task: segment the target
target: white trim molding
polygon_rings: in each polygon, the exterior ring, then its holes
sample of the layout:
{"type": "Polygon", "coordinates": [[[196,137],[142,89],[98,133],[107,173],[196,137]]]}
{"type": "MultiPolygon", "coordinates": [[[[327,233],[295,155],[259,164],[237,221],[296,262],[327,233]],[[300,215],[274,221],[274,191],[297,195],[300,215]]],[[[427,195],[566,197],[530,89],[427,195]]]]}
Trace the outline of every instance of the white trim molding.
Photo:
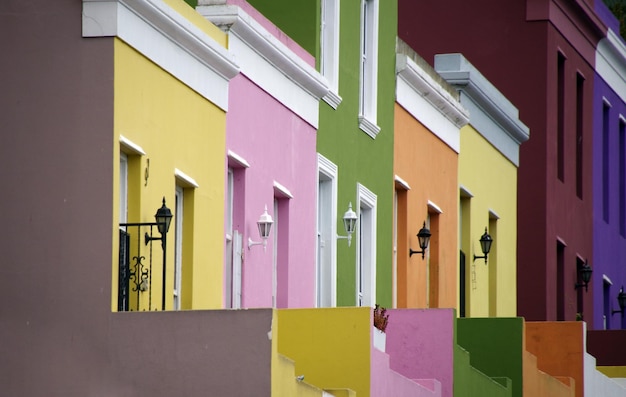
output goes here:
{"type": "Polygon", "coordinates": [[[488,141],[515,165],[519,166],[519,145],[528,140],[530,134],[529,129],[519,118],[519,110],[494,86],[461,54],[440,54],[435,56],[435,69],[447,82],[455,87],[460,93],[460,102],[470,112],[470,124],[488,141]]]}
{"type": "Polygon", "coordinates": [[[395,175],[394,178],[396,185],[400,185],[404,190],[410,190],[411,188],[409,184],[404,179],[397,175],[395,175]]]}
{"type": "Polygon", "coordinates": [[[228,102],[228,81],[238,74],[238,67],[225,48],[197,26],[170,7],[162,0],[83,0],[82,25],[82,37],[118,37],[163,69],[223,110],[227,110],[228,102]]]}
{"type": "Polygon", "coordinates": [[[146,153],[142,147],[123,136],[119,134],[119,142],[122,147],[133,154],[140,155],[144,156],[146,153]]]}
{"type": "Polygon", "coordinates": [[[428,211],[429,213],[433,213],[442,214],[443,212],[442,210],[437,204],[430,200],[427,201],[428,211]]]}
{"type": "Polygon", "coordinates": [[[175,167],[174,175],[175,173],[175,178],[180,182],[180,186],[186,188],[198,188],[199,184],[195,181],[195,179],[190,176],[179,169],[175,167]]]}
{"type": "Polygon", "coordinates": [[[314,127],[318,128],[319,108],[319,100],[329,93],[329,83],[322,75],[274,36],[240,7],[235,5],[200,5],[196,9],[201,15],[229,34],[229,50],[237,60],[243,73],[252,81],[284,105],[293,111],[314,127]]]}
{"type": "Polygon", "coordinates": [[[283,185],[276,181],[273,181],[273,186],[275,193],[278,193],[281,197],[291,199],[293,199],[293,194],[283,185]]]}
{"type": "Polygon", "coordinates": [[[601,39],[597,45],[596,54],[596,71],[621,99],[622,101],[626,102],[626,45],[614,31],[608,29],[606,38],[601,39]]]}
{"type": "Polygon", "coordinates": [[[323,100],[330,105],[333,109],[337,109],[342,100],[338,93],[339,81],[339,43],[340,21],[340,0],[321,0],[320,55],[320,72],[329,82],[329,93],[323,97],[323,100]]]}
{"type": "Polygon", "coordinates": [[[230,150],[227,151],[227,155],[228,161],[230,166],[236,165],[240,168],[250,168],[250,165],[246,159],[234,152],[230,150]]]}
{"type": "Polygon", "coordinates": [[[445,89],[431,76],[425,68],[415,62],[408,56],[404,54],[396,54],[396,72],[397,76],[396,93],[396,99],[399,104],[458,154],[460,150],[460,128],[469,123],[469,113],[460,103],[457,97],[453,95],[445,89]]]}
{"type": "MultiPolygon", "coordinates": [[[[364,271],[369,271],[369,277],[365,281],[368,285],[369,295],[369,300],[364,300],[364,305],[369,306],[373,306],[376,302],[377,244],[377,195],[361,184],[357,182],[357,201],[356,210],[358,218],[362,221],[361,212],[361,206],[365,207],[371,214],[369,235],[364,237],[372,244],[361,249],[359,235],[356,236],[357,246],[356,270],[358,275],[361,250],[367,257],[362,260],[370,267],[364,271]]],[[[362,225],[360,221],[357,226],[359,229],[359,234],[363,234],[362,225]]],[[[356,293],[357,305],[359,305],[359,293],[357,284],[356,293]]],[[[368,276],[366,273],[364,276],[368,276]]]]}

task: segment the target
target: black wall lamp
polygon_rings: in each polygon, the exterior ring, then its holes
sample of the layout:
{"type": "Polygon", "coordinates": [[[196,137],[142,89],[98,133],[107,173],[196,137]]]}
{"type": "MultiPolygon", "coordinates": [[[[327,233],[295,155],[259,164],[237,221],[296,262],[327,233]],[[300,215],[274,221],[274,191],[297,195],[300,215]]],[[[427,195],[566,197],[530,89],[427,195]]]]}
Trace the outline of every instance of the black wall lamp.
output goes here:
{"type": "Polygon", "coordinates": [[[577,289],[584,286],[585,287],[585,291],[588,291],[588,285],[591,278],[593,272],[592,268],[588,264],[587,260],[585,260],[585,262],[581,265],[579,265],[577,269],[579,277],[582,281],[582,283],[576,283],[575,285],[575,289],[577,289]]]}
{"type": "Polygon", "coordinates": [[[417,234],[419,245],[422,251],[417,251],[410,248],[410,258],[414,254],[422,254],[422,260],[425,256],[425,250],[427,249],[431,235],[430,230],[425,227],[425,221],[422,227],[417,234]]]}
{"type": "Polygon", "coordinates": [[[493,241],[492,237],[488,234],[487,229],[486,227],[484,233],[481,237],[479,241],[480,241],[481,249],[484,255],[482,256],[478,256],[474,255],[473,260],[479,259],[483,259],[485,260],[485,264],[487,264],[487,260],[493,241]]]}
{"type": "Polygon", "coordinates": [[[626,307],[626,294],[624,291],[624,287],[622,286],[618,295],[617,298],[620,309],[621,310],[614,310],[613,309],[612,314],[619,313],[624,314],[624,311],[626,307]]]}

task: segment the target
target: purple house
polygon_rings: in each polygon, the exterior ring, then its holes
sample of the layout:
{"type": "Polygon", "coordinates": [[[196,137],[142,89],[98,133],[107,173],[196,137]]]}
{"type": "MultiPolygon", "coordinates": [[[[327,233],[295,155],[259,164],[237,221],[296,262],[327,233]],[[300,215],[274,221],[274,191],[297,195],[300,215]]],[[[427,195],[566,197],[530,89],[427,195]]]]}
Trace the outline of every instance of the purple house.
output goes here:
{"type": "Polygon", "coordinates": [[[226,158],[227,162],[225,212],[224,308],[276,307],[311,307],[315,305],[316,256],[315,252],[317,168],[316,133],[318,123],[319,101],[328,91],[327,83],[315,69],[315,59],[283,33],[245,1],[236,0],[217,5],[215,1],[199,1],[197,11],[228,33],[229,51],[240,65],[240,74],[229,83],[229,107],[226,123],[226,158]],[[258,224],[260,220],[269,222],[264,227],[258,224]],[[266,236],[261,229],[269,231],[266,236]]]}
{"type": "Polygon", "coordinates": [[[619,36],[619,23],[602,2],[597,2],[596,10],[609,27],[606,38],[602,39],[598,45],[596,56],[596,71],[593,97],[594,105],[593,189],[594,197],[593,212],[594,276],[592,281],[593,285],[594,306],[593,329],[626,329],[625,312],[619,312],[618,295],[626,282],[626,193],[626,46],[623,39],[619,36]]]}

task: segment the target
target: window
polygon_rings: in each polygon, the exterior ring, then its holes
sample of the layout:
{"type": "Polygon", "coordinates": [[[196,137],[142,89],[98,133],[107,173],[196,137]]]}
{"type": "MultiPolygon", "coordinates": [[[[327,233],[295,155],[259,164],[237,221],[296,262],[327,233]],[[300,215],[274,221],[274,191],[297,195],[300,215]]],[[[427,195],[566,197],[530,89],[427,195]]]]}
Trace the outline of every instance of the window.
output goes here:
{"type": "Polygon", "coordinates": [[[175,194],[175,212],[174,216],[175,228],[175,237],[174,248],[175,252],[174,275],[173,300],[173,306],[174,310],[180,310],[181,308],[182,263],[183,233],[183,219],[184,217],[183,212],[184,192],[181,187],[177,186],[175,194]]]}
{"type": "Polygon", "coordinates": [[[273,229],[272,233],[273,241],[273,284],[272,288],[273,294],[273,303],[274,307],[285,308],[289,306],[288,284],[289,276],[288,258],[289,252],[289,211],[290,199],[293,197],[289,191],[281,185],[276,182],[274,183],[273,220],[273,229]]]}
{"type": "Polygon", "coordinates": [[[620,233],[622,237],[626,237],[626,119],[620,116],[619,131],[619,201],[619,217],[620,233]]]}
{"type": "Polygon", "coordinates": [[[128,211],[128,159],[126,154],[120,151],[119,181],[119,223],[127,223],[128,215],[127,217],[128,211]]]}
{"type": "Polygon", "coordinates": [[[377,65],[378,61],[377,57],[378,53],[378,0],[361,0],[361,27],[360,68],[359,117],[359,127],[374,139],[381,129],[376,125],[377,121],[376,113],[377,107],[377,65]]]}
{"type": "Polygon", "coordinates": [[[470,253],[471,245],[470,239],[471,235],[471,199],[473,196],[469,191],[461,186],[460,193],[459,220],[460,224],[459,231],[460,258],[459,267],[459,317],[465,317],[470,315],[470,295],[471,288],[466,288],[472,286],[472,280],[467,277],[467,268],[466,253],[470,253]]]}
{"type": "Polygon", "coordinates": [[[612,314],[611,311],[611,298],[610,300],[611,283],[605,275],[603,278],[603,329],[611,329],[611,318],[612,314]]]}
{"type": "MultiPolygon", "coordinates": [[[[489,256],[489,264],[488,269],[489,275],[489,317],[497,317],[498,313],[497,301],[498,295],[498,243],[492,244],[489,256]]],[[[498,215],[493,211],[489,211],[489,233],[494,241],[499,242],[498,233],[498,215]]]]}
{"type": "Polygon", "coordinates": [[[331,106],[336,109],[341,101],[341,98],[338,94],[339,66],[339,28],[340,0],[321,0],[321,24],[320,47],[320,72],[329,81],[330,91],[323,99],[331,106]]]}
{"type": "Polygon", "coordinates": [[[426,279],[427,283],[427,308],[435,308],[439,307],[439,268],[440,258],[439,254],[440,250],[440,239],[439,235],[440,223],[440,218],[442,211],[439,206],[429,200],[428,203],[428,214],[426,224],[431,233],[430,243],[426,253],[426,265],[427,275],[426,279]]]}
{"type": "Polygon", "coordinates": [[[226,184],[226,199],[225,244],[224,293],[225,307],[238,309],[242,307],[242,266],[243,244],[243,236],[240,230],[238,230],[238,225],[243,224],[243,211],[245,188],[245,169],[249,168],[249,164],[244,158],[229,150],[228,153],[228,170],[226,184]]]}
{"type": "Polygon", "coordinates": [[[321,155],[318,154],[318,189],[317,212],[317,245],[316,294],[317,296],[316,301],[317,307],[331,307],[336,306],[336,253],[337,241],[335,228],[337,223],[337,206],[336,202],[337,198],[337,166],[321,155]]]}
{"type": "Polygon", "coordinates": [[[374,306],[376,298],[376,205],[377,198],[375,194],[361,184],[358,184],[357,191],[359,206],[358,215],[359,219],[357,227],[358,238],[357,241],[357,289],[356,300],[357,306],[374,306]]]}
{"type": "Polygon", "coordinates": [[[610,115],[610,104],[604,99],[602,117],[602,186],[603,198],[602,202],[603,218],[605,222],[609,223],[609,207],[610,203],[609,196],[609,185],[610,181],[609,176],[609,150],[610,146],[609,137],[610,115]]]}
{"type": "Polygon", "coordinates": [[[556,302],[557,306],[556,310],[557,316],[557,321],[565,321],[565,294],[564,285],[565,287],[564,279],[565,271],[564,273],[565,259],[565,244],[561,241],[557,240],[556,253],[557,278],[556,283],[556,302]]]}
{"type": "Polygon", "coordinates": [[[583,140],[584,134],[583,135],[584,127],[584,85],[585,79],[583,75],[577,72],[576,87],[576,193],[579,198],[583,199],[583,152],[584,144],[583,140]]]}
{"type": "Polygon", "coordinates": [[[565,109],[564,105],[565,97],[565,56],[559,51],[558,56],[557,67],[558,71],[557,82],[557,175],[560,181],[565,181],[564,166],[565,161],[564,156],[565,137],[564,134],[565,128],[564,124],[565,118],[565,109]]]}

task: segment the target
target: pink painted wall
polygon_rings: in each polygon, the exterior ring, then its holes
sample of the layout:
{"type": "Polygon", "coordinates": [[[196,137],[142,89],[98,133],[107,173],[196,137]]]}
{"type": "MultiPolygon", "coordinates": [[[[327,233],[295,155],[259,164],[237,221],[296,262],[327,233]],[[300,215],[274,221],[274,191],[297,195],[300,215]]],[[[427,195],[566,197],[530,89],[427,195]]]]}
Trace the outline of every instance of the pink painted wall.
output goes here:
{"type": "Polygon", "coordinates": [[[254,246],[249,250],[247,246],[248,237],[255,241],[260,241],[256,223],[267,204],[268,213],[276,220],[273,205],[275,195],[274,180],[288,189],[294,198],[279,200],[279,244],[283,243],[279,250],[277,307],[312,307],[315,303],[316,182],[317,166],[316,141],[316,130],[241,74],[230,81],[229,108],[227,115],[227,149],[242,157],[250,164],[249,168],[235,170],[235,195],[233,229],[243,233],[244,249],[242,272],[242,307],[272,307],[273,263],[273,246],[277,231],[273,226],[265,253],[261,246],[254,246]]]}
{"type": "Polygon", "coordinates": [[[269,20],[253,7],[245,0],[225,0],[228,5],[237,5],[276,38],[279,40],[309,65],[315,67],[315,60],[314,56],[310,54],[283,32],[274,25],[269,20]]]}
{"type": "Polygon", "coordinates": [[[402,397],[438,397],[442,396],[441,385],[438,381],[430,379],[428,380],[412,380],[392,370],[389,366],[389,355],[377,349],[372,348],[371,363],[371,384],[370,397],[385,397],[389,396],[402,397]]]}
{"type": "Polygon", "coordinates": [[[455,342],[454,337],[454,325],[455,317],[453,309],[389,309],[389,323],[386,330],[387,337],[386,344],[386,351],[390,358],[390,368],[404,376],[410,379],[435,379],[441,383],[441,397],[453,397],[453,354],[455,342]]]}

